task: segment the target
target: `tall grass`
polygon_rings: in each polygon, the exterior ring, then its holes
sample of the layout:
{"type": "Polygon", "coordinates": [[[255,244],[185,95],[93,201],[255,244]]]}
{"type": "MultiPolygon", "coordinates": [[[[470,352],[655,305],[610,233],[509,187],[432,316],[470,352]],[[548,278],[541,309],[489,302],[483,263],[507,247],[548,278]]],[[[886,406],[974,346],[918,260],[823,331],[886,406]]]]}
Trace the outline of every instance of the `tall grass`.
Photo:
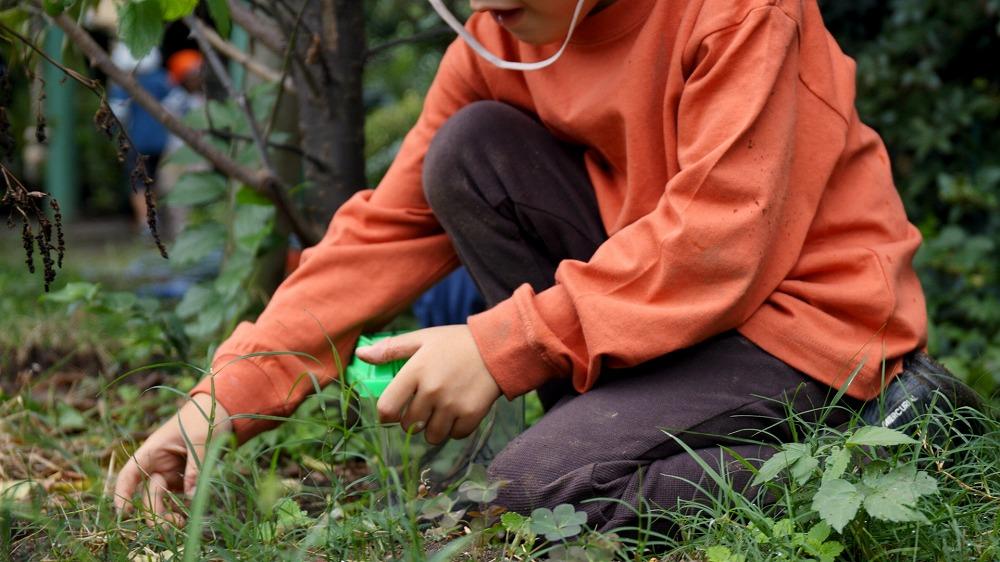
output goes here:
{"type": "MultiPolygon", "coordinates": [[[[0,560],[434,560],[459,559],[668,560],[732,561],[817,558],[803,545],[824,533],[811,501],[821,484],[826,465],[820,462],[808,479],[779,478],[747,493],[734,487],[732,474],[705,466],[708,479],[701,484],[709,500],[665,510],[644,504],[636,505],[638,526],[613,534],[588,531],[546,542],[531,518],[498,518],[484,501],[471,502],[458,491],[458,483],[436,487],[421,469],[422,440],[376,424],[372,404],[350,399],[350,390],[336,384],[308,399],[281,427],[237,448],[233,441],[219,440],[204,463],[195,498],[175,497],[176,506],[188,522],[186,528],[163,524],[147,527],[141,510],[124,519],[113,512],[108,491],[115,470],[156,425],[176,410],[178,399],[196,378],[176,365],[164,364],[148,372],[133,372],[122,378],[61,368],[37,374],[0,397],[0,560]],[[674,534],[655,533],[664,519],[673,523],[674,534]],[[446,510],[435,509],[445,497],[446,510]]],[[[969,435],[951,413],[923,416],[907,430],[920,438],[916,444],[869,449],[846,469],[849,478],[863,479],[865,468],[910,466],[928,473],[937,484],[937,493],[915,505],[925,523],[889,522],[861,513],[839,532],[832,531],[818,544],[837,542],[843,549],[836,557],[847,560],[1000,560],[1000,426],[990,414],[962,412],[974,418],[981,434],[969,435]]],[[[861,424],[859,419],[835,429],[788,410],[786,418],[773,423],[794,425],[799,443],[813,452],[843,446],[861,424]]]]}

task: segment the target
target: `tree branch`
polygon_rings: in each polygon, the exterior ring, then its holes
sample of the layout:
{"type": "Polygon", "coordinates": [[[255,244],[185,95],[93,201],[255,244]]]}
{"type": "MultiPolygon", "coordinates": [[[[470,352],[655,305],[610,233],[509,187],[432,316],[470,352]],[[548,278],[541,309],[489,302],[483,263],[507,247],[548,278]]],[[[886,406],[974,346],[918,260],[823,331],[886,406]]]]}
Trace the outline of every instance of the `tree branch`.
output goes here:
{"type": "Polygon", "coordinates": [[[268,183],[275,204],[287,217],[293,230],[301,237],[300,233],[308,230],[302,218],[296,213],[287,198],[288,186],[284,185],[275,169],[268,150],[268,145],[261,131],[260,127],[244,92],[236,89],[228,72],[214,48],[205,37],[206,25],[199,19],[193,16],[186,16],[184,20],[207,59],[213,71],[231,98],[235,100],[247,121],[253,141],[259,156],[270,177],[268,183]]]}
{"type": "MultiPolygon", "coordinates": [[[[259,62],[223,38],[214,30],[208,26],[202,25],[201,33],[208,42],[223,55],[245,67],[249,71],[267,82],[281,83],[283,78],[282,74],[259,62]]],[[[283,86],[289,93],[295,93],[295,87],[290,79],[285,79],[283,86]]]]}
{"type": "Polygon", "coordinates": [[[279,26],[271,21],[267,21],[256,14],[239,0],[227,0],[233,21],[246,30],[249,35],[271,50],[277,53],[283,52],[286,47],[286,39],[279,30],[279,26]]]}
{"type": "MultiPolygon", "coordinates": [[[[325,171],[330,171],[329,165],[316,156],[307,152],[300,147],[292,144],[284,143],[268,140],[267,144],[270,148],[287,152],[308,160],[314,165],[325,171]]],[[[252,136],[233,132],[228,130],[208,129],[209,134],[222,140],[231,141],[253,142],[252,136]]]]}
{"type": "MultiPolygon", "coordinates": [[[[117,67],[111,60],[107,52],[74,20],[64,13],[52,18],[55,24],[62,29],[68,38],[89,58],[92,63],[126,91],[136,103],[222,173],[247,185],[278,203],[275,198],[276,178],[268,171],[257,171],[242,165],[210,144],[205,137],[204,133],[188,126],[177,117],[169,112],[148,92],[141,86],[133,75],[117,67]]],[[[282,208],[278,210],[286,215],[295,233],[308,245],[314,244],[319,237],[307,229],[291,208],[282,208]]]]}

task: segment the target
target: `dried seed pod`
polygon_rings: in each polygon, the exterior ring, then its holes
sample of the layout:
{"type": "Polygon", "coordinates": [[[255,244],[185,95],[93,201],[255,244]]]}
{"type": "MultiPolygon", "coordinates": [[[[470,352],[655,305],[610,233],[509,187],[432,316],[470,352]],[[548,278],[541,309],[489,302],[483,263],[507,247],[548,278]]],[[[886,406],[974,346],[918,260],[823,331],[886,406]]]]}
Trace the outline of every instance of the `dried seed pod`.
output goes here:
{"type": "Polygon", "coordinates": [[[47,120],[43,114],[39,113],[37,117],[36,125],[35,130],[35,135],[36,141],[40,144],[45,144],[47,141],[47,133],[46,129],[47,125],[47,120]]]}
{"type": "Polygon", "coordinates": [[[62,269],[65,252],[65,245],[61,209],[58,202],[55,198],[50,198],[49,201],[53,211],[54,223],[57,239],[57,264],[60,269],[62,269]]]}
{"type": "Polygon", "coordinates": [[[28,219],[24,217],[22,228],[22,241],[26,259],[26,263],[30,273],[35,274],[34,251],[34,236],[28,219]]]}
{"type": "Polygon", "coordinates": [[[105,135],[109,140],[113,140],[115,136],[117,127],[117,121],[112,113],[108,104],[106,98],[102,98],[98,109],[94,117],[94,122],[97,129],[105,135]]]}

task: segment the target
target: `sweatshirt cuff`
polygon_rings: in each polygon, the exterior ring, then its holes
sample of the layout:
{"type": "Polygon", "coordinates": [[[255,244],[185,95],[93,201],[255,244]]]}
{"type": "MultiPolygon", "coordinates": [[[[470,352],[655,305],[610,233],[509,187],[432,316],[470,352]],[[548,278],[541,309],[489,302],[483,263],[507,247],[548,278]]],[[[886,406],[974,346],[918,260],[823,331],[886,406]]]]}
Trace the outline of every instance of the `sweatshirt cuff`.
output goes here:
{"type": "Polygon", "coordinates": [[[190,391],[188,395],[211,394],[229,414],[238,443],[242,444],[260,433],[272,429],[282,423],[277,419],[260,419],[242,416],[265,416],[277,418],[286,417],[293,411],[305,394],[312,390],[312,382],[307,374],[297,377],[292,387],[281,391],[279,381],[287,379],[282,375],[294,364],[300,373],[310,372],[298,358],[285,356],[282,361],[275,361],[275,357],[247,357],[251,352],[242,353],[220,350],[213,360],[211,373],[205,377],[190,391]]]}
{"type": "Polygon", "coordinates": [[[536,306],[550,300],[563,292],[558,286],[536,296],[530,286],[522,285],[510,298],[482,313],[469,317],[468,325],[487,368],[506,397],[510,400],[536,389],[551,380],[568,376],[572,373],[572,364],[564,359],[566,355],[559,351],[564,345],[545,321],[536,306]]]}

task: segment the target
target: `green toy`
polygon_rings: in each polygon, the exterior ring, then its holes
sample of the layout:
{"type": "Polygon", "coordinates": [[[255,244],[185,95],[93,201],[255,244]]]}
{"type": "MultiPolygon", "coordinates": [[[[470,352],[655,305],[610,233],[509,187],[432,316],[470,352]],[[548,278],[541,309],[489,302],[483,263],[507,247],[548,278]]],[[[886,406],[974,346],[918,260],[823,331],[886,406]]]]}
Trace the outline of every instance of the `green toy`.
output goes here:
{"type": "MultiPolygon", "coordinates": [[[[373,365],[365,362],[355,356],[345,372],[345,380],[347,384],[355,389],[359,396],[367,398],[379,398],[384,391],[406,362],[405,360],[399,360],[381,365],[373,365]]],[[[398,335],[400,333],[378,333],[360,336],[356,347],[372,345],[379,340],[398,335]]]]}

